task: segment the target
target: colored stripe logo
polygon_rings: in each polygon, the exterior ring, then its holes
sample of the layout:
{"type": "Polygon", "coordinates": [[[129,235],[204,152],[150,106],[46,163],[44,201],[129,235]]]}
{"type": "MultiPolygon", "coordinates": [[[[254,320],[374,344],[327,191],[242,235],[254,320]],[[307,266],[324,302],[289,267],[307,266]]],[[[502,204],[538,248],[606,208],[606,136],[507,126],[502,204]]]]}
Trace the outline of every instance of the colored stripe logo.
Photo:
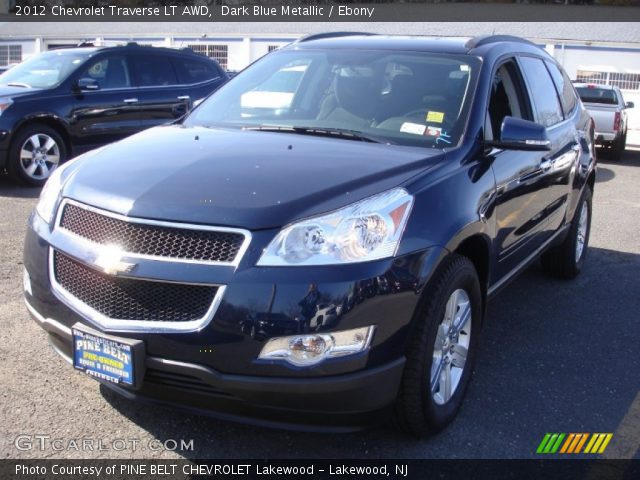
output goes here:
{"type": "Polygon", "coordinates": [[[613,435],[612,433],[546,433],[538,447],[535,453],[542,454],[581,454],[602,454],[607,447],[613,435]]]}

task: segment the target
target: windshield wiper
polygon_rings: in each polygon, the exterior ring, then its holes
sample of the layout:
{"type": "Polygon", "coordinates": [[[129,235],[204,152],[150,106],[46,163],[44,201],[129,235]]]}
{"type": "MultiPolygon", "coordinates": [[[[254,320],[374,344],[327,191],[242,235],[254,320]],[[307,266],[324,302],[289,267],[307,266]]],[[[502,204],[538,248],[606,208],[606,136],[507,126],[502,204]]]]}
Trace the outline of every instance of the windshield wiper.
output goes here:
{"type": "Polygon", "coordinates": [[[12,87],[33,88],[31,86],[31,85],[24,83],[20,83],[16,82],[14,83],[9,83],[5,85],[12,87]]]}
{"type": "Polygon", "coordinates": [[[262,126],[255,126],[243,127],[243,130],[291,133],[306,135],[322,136],[331,137],[335,137],[374,143],[390,143],[388,140],[365,134],[366,133],[355,130],[338,128],[320,127],[283,126],[274,126],[264,125],[262,126]]]}

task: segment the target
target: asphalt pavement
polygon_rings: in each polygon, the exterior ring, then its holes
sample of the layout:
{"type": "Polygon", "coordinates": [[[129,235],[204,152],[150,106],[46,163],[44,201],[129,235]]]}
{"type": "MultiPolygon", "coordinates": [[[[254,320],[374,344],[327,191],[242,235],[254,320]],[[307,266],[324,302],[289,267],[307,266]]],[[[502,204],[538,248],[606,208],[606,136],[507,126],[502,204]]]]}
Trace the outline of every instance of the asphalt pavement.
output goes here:
{"type": "Polygon", "coordinates": [[[549,280],[535,264],[492,301],[482,336],[475,374],[459,417],[444,432],[423,440],[410,439],[385,426],[348,434],[320,434],[279,431],[216,420],[161,407],[133,403],[114,394],[64,362],[48,345],[46,334],[29,317],[22,302],[22,245],[27,217],[37,201],[38,190],[13,187],[5,176],[0,176],[0,273],[3,287],[0,291],[0,458],[299,458],[531,458],[546,432],[610,432],[614,434],[606,453],[612,457],[640,457],[640,190],[640,149],[626,152],[621,163],[601,158],[595,191],[592,233],[585,271],[574,281],[549,280]],[[95,450],[68,448],[74,441],[88,439],[95,450]],[[16,447],[16,438],[31,439],[31,449],[25,442],[16,447]],[[173,450],[174,442],[184,441],[185,450],[173,450]]]}

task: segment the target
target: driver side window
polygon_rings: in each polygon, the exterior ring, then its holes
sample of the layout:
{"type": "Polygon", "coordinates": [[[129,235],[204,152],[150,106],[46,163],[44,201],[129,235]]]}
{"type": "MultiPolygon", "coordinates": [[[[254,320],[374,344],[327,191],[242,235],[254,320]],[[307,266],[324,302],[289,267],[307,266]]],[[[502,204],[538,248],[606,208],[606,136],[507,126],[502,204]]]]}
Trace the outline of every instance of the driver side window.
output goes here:
{"type": "Polygon", "coordinates": [[[521,76],[519,75],[517,67],[513,61],[508,61],[498,68],[495,74],[492,82],[490,99],[485,122],[485,139],[490,140],[499,139],[502,122],[506,116],[530,120],[530,107],[525,99],[523,92],[521,76]]]}
{"type": "Polygon", "coordinates": [[[91,64],[83,73],[80,78],[83,79],[89,79],[96,83],[100,90],[104,90],[120,88],[126,88],[131,86],[130,77],[125,58],[120,56],[109,56],[101,59],[91,64]]]}

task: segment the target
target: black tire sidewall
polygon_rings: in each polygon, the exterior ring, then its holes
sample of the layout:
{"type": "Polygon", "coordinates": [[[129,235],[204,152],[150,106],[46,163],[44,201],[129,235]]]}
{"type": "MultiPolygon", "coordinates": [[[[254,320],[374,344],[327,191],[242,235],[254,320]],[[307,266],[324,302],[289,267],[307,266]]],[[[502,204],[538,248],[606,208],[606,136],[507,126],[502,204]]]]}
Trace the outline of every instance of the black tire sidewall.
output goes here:
{"type": "Polygon", "coordinates": [[[422,436],[441,430],[454,419],[461,405],[472,374],[482,321],[482,300],[479,280],[473,264],[465,257],[452,254],[440,266],[427,286],[423,294],[426,300],[417,312],[407,355],[407,362],[395,408],[397,425],[406,432],[416,436],[422,436]],[[451,399],[444,405],[436,404],[432,396],[430,386],[430,375],[437,330],[444,317],[445,307],[450,296],[456,289],[464,289],[469,297],[472,310],[472,331],[465,368],[459,384],[451,399]]]}
{"type": "Polygon", "coordinates": [[[576,273],[582,270],[587,254],[590,235],[592,212],[592,195],[591,190],[587,185],[581,197],[572,222],[571,231],[571,251],[570,253],[572,262],[576,271],[576,273]],[[585,237],[585,241],[582,254],[579,260],[576,259],[576,250],[575,250],[577,239],[580,216],[585,205],[588,209],[587,216],[587,227],[585,237]]]}
{"type": "Polygon", "coordinates": [[[440,430],[453,420],[462,404],[473,370],[477,348],[477,344],[481,326],[482,302],[477,275],[470,261],[459,274],[452,277],[450,285],[438,301],[439,305],[434,311],[435,315],[427,320],[430,324],[426,347],[422,390],[424,394],[423,404],[425,412],[425,416],[433,430],[440,430]],[[472,313],[471,336],[467,359],[459,385],[449,401],[443,405],[436,404],[431,394],[430,383],[430,375],[437,332],[439,326],[444,318],[445,308],[450,295],[456,290],[462,288],[470,298],[472,313]]]}
{"type": "Polygon", "coordinates": [[[60,166],[66,159],[67,152],[64,140],[58,132],[47,125],[39,124],[34,124],[21,128],[17,133],[12,142],[8,153],[7,164],[7,170],[12,180],[30,186],[38,187],[44,185],[47,179],[39,180],[35,179],[28,176],[20,164],[20,151],[25,141],[30,137],[36,134],[44,134],[49,136],[55,140],[60,150],[60,160],[57,166],[60,166]]]}

